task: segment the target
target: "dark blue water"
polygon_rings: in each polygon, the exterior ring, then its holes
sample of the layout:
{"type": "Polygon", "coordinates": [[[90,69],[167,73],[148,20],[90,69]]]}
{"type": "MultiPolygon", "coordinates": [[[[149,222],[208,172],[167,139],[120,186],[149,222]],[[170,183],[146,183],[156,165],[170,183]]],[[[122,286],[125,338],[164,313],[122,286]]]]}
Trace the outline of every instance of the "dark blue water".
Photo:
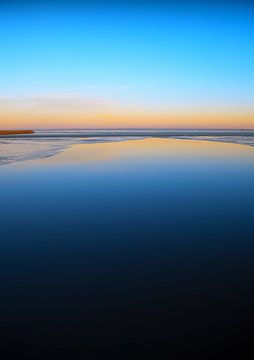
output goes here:
{"type": "MultiPolygon", "coordinates": [[[[156,145],[133,150],[131,140],[128,145],[114,144],[113,153],[121,149],[121,156],[94,161],[61,163],[56,160],[27,162],[0,167],[0,197],[1,343],[1,350],[6,357],[45,359],[165,359],[185,357],[192,359],[202,356],[209,359],[213,350],[224,348],[217,358],[227,358],[231,353],[240,354],[247,349],[252,350],[254,314],[254,149],[222,144],[218,154],[218,144],[209,143],[209,153],[199,141],[198,151],[190,153],[196,142],[186,142],[182,153],[174,152],[174,145],[154,151],[156,145]],[[228,146],[238,150],[236,155],[224,154],[228,146]]],[[[98,145],[85,145],[84,151],[88,149],[98,145]]]]}

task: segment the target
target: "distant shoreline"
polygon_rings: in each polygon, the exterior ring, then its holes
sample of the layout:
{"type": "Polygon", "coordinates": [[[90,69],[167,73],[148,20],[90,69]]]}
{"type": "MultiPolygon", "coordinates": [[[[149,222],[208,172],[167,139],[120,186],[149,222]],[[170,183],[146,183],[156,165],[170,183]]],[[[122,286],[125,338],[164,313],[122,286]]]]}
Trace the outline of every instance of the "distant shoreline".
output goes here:
{"type": "Polygon", "coordinates": [[[138,137],[161,138],[167,138],[179,136],[190,137],[201,137],[205,136],[210,137],[218,136],[216,137],[235,136],[254,137],[254,130],[209,130],[203,129],[197,130],[191,129],[187,130],[168,130],[164,129],[150,130],[141,129],[135,130],[128,130],[117,129],[113,130],[51,130],[47,131],[43,130],[0,130],[0,137],[2,138],[6,137],[11,138],[11,137],[16,138],[28,138],[34,139],[38,138],[42,139],[57,138],[85,138],[108,137],[138,137]]]}
{"type": "Polygon", "coordinates": [[[20,135],[32,134],[36,133],[32,130],[0,130],[0,136],[3,135],[20,135]]]}

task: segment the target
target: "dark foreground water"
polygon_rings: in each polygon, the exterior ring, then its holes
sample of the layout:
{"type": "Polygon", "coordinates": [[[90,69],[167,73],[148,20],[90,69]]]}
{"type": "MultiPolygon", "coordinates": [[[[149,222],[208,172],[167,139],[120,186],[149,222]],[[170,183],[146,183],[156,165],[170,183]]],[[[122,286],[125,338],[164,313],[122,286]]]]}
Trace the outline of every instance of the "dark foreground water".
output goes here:
{"type": "Polygon", "coordinates": [[[75,145],[52,158],[0,166],[0,253],[1,287],[0,340],[2,359],[9,359],[11,355],[18,359],[175,359],[220,358],[227,359],[232,353],[244,359],[253,358],[254,314],[254,147],[198,141],[148,139],[115,143],[75,145]],[[242,356],[249,350],[250,357],[242,356]]]}

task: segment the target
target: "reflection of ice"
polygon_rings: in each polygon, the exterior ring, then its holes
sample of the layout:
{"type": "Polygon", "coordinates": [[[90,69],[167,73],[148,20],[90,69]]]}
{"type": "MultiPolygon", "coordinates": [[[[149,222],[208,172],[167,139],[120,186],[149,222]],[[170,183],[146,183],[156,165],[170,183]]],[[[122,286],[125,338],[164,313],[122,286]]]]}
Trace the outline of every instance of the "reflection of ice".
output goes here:
{"type": "Polygon", "coordinates": [[[242,145],[254,146],[254,136],[174,136],[174,138],[178,139],[182,139],[209,141],[219,142],[230,143],[234,143],[242,145]]]}
{"type": "Polygon", "coordinates": [[[101,130],[79,131],[75,130],[71,131],[57,130],[59,131],[38,131],[34,136],[24,136],[4,137],[0,138],[0,165],[12,162],[43,158],[52,156],[62,151],[71,145],[76,144],[88,143],[91,144],[96,143],[115,142],[131,140],[142,139],[149,137],[198,140],[235,143],[245,145],[254,146],[254,135],[250,134],[243,136],[243,132],[229,131],[220,132],[220,136],[216,136],[214,131],[210,131],[208,135],[204,135],[204,131],[191,131],[184,130],[180,131],[160,130],[141,130],[109,131],[101,130]]]}
{"type": "Polygon", "coordinates": [[[23,138],[0,139],[0,165],[18,161],[30,160],[49,157],[55,155],[68,147],[73,144],[88,143],[116,142],[137,139],[137,137],[130,137],[126,138],[122,137],[106,137],[80,138],[69,137],[63,138],[40,138],[36,139],[28,138],[27,139],[23,138]]]}
{"type": "Polygon", "coordinates": [[[29,139],[16,139],[9,139],[11,140],[3,139],[0,140],[0,165],[3,164],[17,161],[28,160],[39,158],[48,157],[53,155],[63,150],[69,146],[72,142],[68,139],[54,140],[44,140],[35,139],[37,140],[29,139]]]}

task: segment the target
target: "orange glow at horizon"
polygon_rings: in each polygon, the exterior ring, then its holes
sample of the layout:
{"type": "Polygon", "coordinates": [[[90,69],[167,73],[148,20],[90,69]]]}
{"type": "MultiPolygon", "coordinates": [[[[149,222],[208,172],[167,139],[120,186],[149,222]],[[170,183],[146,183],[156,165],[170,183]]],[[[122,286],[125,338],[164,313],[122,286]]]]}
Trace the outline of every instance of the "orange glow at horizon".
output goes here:
{"type": "Polygon", "coordinates": [[[87,113],[83,111],[29,111],[22,109],[5,109],[0,111],[0,129],[10,129],[29,128],[33,129],[46,128],[125,128],[232,128],[254,128],[254,111],[213,111],[209,112],[203,111],[176,111],[172,112],[152,111],[117,111],[94,113],[87,113]]]}

